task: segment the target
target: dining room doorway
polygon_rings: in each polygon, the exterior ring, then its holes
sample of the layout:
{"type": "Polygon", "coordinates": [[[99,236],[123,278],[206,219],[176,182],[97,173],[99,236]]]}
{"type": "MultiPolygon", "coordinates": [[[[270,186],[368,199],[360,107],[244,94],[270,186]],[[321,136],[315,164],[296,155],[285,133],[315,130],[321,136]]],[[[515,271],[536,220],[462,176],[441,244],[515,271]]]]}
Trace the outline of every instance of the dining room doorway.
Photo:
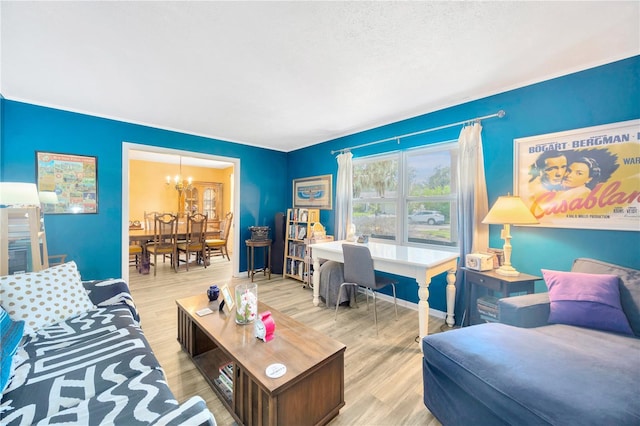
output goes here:
{"type": "MultiPolygon", "coordinates": [[[[147,210],[186,212],[184,207],[191,208],[192,204],[184,204],[185,198],[176,196],[175,190],[181,184],[195,186],[195,182],[202,182],[202,174],[209,169],[224,170],[225,179],[227,184],[223,191],[224,202],[217,212],[221,215],[231,212],[240,212],[236,201],[240,199],[238,192],[240,186],[238,182],[240,163],[239,159],[133,143],[123,142],[122,161],[123,166],[122,187],[122,276],[127,282],[131,273],[137,273],[136,269],[129,266],[129,222],[140,222],[142,226],[144,218],[136,218],[143,215],[138,204],[132,208],[131,196],[148,197],[142,204],[148,206],[147,210]],[[150,189],[141,195],[132,194],[131,176],[135,174],[134,167],[148,167],[144,173],[144,179],[153,179],[144,185],[150,189]],[[147,170],[154,170],[150,174],[147,170]]],[[[229,241],[233,276],[239,276],[239,228],[233,220],[229,241]]],[[[215,170],[210,170],[216,177],[215,170]]]]}

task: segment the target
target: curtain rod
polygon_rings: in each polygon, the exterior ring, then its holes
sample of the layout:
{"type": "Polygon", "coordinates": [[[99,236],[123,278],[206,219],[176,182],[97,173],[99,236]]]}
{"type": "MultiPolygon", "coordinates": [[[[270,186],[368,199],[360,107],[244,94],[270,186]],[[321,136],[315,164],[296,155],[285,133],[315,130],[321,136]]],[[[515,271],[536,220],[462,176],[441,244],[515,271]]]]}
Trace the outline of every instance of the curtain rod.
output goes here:
{"type": "Polygon", "coordinates": [[[504,110],[499,110],[497,113],[475,118],[462,121],[428,129],[415,132],[392,137],[367,143],[347,148],[336,150],[332,150],[330,154],[349,152],[350,150],[395,140],[399,143],[401,138],[405,138],[444,129],[471,122],[478,122],[482,120],[496,117],[503,118],[506,114],[504,110]]]}

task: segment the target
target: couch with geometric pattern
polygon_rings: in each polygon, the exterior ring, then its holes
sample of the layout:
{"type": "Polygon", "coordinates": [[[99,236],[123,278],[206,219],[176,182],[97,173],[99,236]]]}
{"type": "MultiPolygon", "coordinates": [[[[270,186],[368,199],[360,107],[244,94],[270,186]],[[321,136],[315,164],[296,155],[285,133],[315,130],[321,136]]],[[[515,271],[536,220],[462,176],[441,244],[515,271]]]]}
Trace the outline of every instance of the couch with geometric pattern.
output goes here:
{"type": "MultiPolygon", "coordinates": [[[[90,310],[72,315],[60,322],[42,325],[23,336],[13,352],[11,360],[7,359],[3,340],[3,369],[11,368],[10,377],[0,401],[0,425],[58,424],[89,425],[109,424],[122,425],[146,425],[151,424],[174,425],[216,425],[215,418],[198,395],[179,405],[168,386],[165,376],[140,327],[138,314],[126,283],[121,280],[103,280],[99,281],[81,281],[93,305],[90,310]]],[[[2,331],[23,323],[19,318],[20,308],[27,308],[13,302],[25,299],[14,291],[25,286],[6,277],[0,277],[0,302],[10,318],[2,331]]],[[[42,275],[32,274],[32,278],[40,279],[42,275]]]]}

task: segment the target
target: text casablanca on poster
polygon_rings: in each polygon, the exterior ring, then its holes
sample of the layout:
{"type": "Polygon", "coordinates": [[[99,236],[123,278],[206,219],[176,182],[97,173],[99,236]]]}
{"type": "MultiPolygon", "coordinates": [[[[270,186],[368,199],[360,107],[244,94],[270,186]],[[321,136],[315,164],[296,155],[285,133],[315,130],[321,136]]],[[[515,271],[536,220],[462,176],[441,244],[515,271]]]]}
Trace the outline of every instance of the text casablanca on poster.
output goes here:
{"type": "Polygon", "coordinates": [[[519,139],[514,139],[514,193],[519,195],[540,222],[540,226],[570,228],[606,229],[640,231],[640,119],[623,122],[519,139]]]}

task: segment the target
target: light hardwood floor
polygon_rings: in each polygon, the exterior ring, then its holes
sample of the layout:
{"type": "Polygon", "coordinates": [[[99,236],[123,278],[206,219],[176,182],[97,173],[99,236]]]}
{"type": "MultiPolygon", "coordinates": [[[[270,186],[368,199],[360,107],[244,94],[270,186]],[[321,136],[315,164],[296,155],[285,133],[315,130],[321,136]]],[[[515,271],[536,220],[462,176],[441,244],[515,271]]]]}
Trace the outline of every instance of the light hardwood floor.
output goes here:
{"type": "MultiPolygon", "coordinates": [[[[273,274],[270,281],[260,273],[255,277],[260,300],[278,310],[330,336],[346,345],[345,360],[345,405],[329,425],[441,425],[422,403],[422,355],[416,342],[418,322],[418,312],[398,305],[398,321],[394,320],[393,303],[378,300],[378,319],[379,335],[376,336],[372,311],[367,312],[363,294],[358,309],[340,308],[337,321],[334,321],[334,310],[312,305],[312,290],[302,287],[300,282],[273,274]]],[[[175,300],[205,292],[210,285],[227,283],[232,286],[249,280],[245,277],[234,279],[231,274],[231,262],[216,256],[208,268],[191,267],[187,273],[183,268],[178,274],[171,270],[168,263],[159,262],[157,276],[138,274],[132,266],[130,273],[130,289],[141,315],[142,327],[167,376],[168,382],[178,401],[182,402],[194,395],[200,395],[214,414],[219,426],[234,425],[234,420],[215,395],[176,340],[177,318],[175,300]]],[[[442,320],[432,317],[429,325],[431,332],[437,332],[443,324],[442,320]]]]}

